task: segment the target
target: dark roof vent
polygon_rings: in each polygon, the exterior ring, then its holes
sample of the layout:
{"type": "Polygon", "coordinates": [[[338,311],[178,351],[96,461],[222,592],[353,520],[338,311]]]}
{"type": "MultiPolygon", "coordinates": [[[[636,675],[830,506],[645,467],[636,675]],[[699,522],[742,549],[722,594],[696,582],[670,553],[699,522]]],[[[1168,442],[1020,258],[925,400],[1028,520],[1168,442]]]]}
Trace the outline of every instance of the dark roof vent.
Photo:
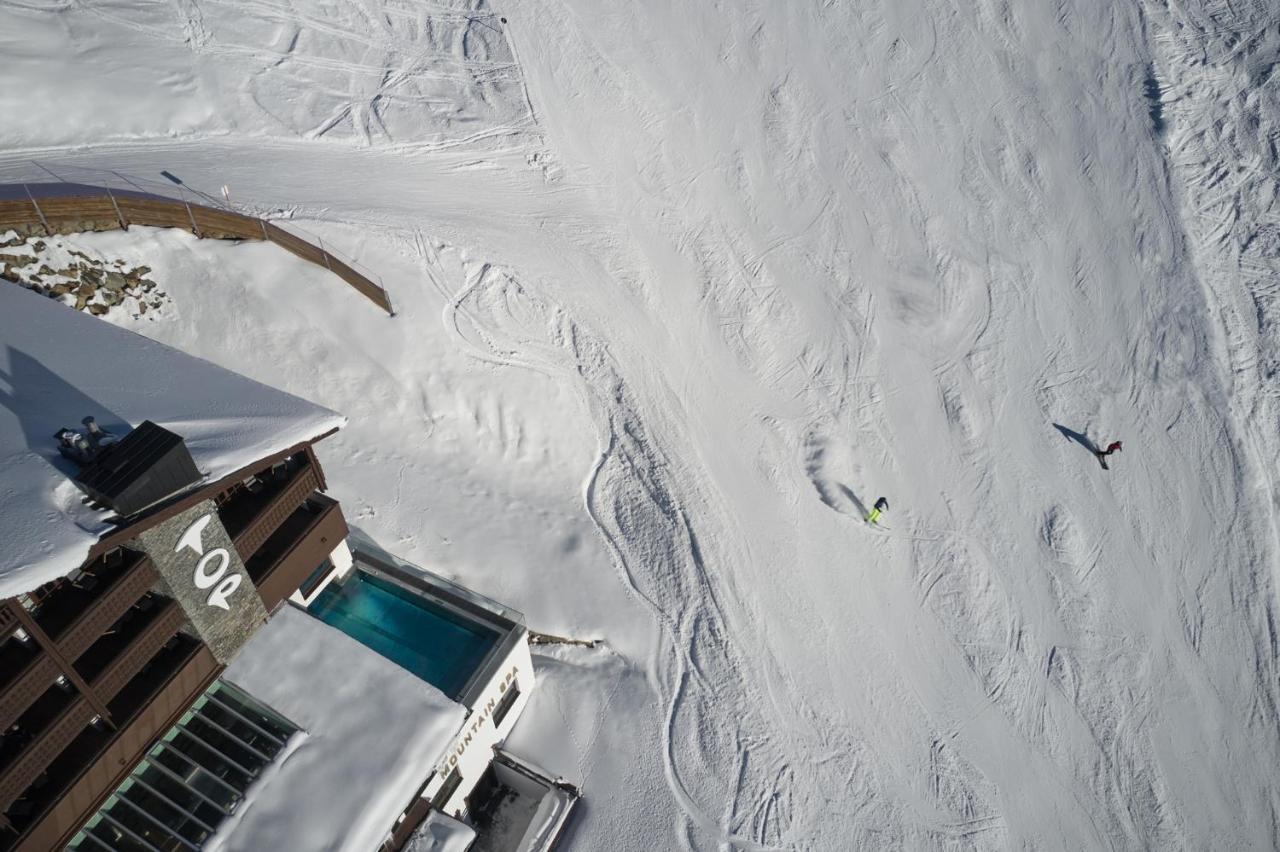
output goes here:
{"type": "Polygon", "coordinates": [[[85,465],[74,480],[95,501],[111,508],[122,517],[129,517],[200,481],[202,477],[181,437],[149,421],[145,421],[115,444],[101,448],[90,463],[85,465]]]}
{"type": "Polygon", "coordinates": [[[65,457],[73,460],[82,466],[91,463],[103,450],[117,442],[116,436],[100,427],[93,416],[86,416],[81,420],[87,432],[83,433],[64,427],[52,436],[58,441],[59,452],[65,457]]]}

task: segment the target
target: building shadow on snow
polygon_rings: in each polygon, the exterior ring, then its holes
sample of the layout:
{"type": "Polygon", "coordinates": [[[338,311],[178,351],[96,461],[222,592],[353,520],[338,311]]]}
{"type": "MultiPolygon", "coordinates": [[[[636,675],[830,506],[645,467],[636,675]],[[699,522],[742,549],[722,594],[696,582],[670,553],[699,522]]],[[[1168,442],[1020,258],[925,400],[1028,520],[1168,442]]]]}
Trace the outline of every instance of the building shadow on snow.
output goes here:
{"type": "MultiPolygon", "coordinates": [[[[7,345],[4,353],[0,353],[0,407],[8,410],[14,418],[30,451],[70,478],[74,478],[81,467],[59,453],[54,435],[60,427],[80,428],[82,418],[87,415],[94,416],[102,428],[122,438],[132,427],[128,422],[83,390],[45,366],[38,358],[7,345]]],[[[97,357],[92,353],[85,353],[86,358],[97,357]]]]}

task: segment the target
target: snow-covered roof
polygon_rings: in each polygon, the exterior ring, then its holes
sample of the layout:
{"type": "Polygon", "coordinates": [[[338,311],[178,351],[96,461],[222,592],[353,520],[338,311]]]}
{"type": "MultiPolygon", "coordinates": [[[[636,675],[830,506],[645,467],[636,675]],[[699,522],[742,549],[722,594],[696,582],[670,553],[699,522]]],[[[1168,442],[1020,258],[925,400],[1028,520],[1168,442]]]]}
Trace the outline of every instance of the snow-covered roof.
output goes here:
{"type": "MultiPolygon", "coordinates": [[[[273,849],[371,850],[377,848],[406,805],[446,752],[463,723],[466,710],[429,684],[347,636],[292,606],[285,606],[248,642],[224,677],[300,726],[307,734],[251,788],[234,816],[221,826],[207,848],[212,852],[253,851],[273,849]]],[[[448,843],[437,848],[451,851],[455,846],[448,843]]]]}
{"type": "Polygon", "coordinates": [[[197,467],[211,482],[298,443],[317,438],[346,423],[341,415],[4,282],[0,287],[0,599],[27,591],[79,567],[98,538],[112,529],[109,512],[90,509],[72,480],[77,466],[59,455],[53,435],[60,427],[80,428],[81,418],[92,414],[103,428],[120,436],[144,420],[151,420],[183,437],[197,467]]]}
{"type": "Polygon", "coordinates": [[[418,828],[405,846],[404,852],[465,852],[476,837],[475,830],[461,821],[433,809],[418,828]]]}

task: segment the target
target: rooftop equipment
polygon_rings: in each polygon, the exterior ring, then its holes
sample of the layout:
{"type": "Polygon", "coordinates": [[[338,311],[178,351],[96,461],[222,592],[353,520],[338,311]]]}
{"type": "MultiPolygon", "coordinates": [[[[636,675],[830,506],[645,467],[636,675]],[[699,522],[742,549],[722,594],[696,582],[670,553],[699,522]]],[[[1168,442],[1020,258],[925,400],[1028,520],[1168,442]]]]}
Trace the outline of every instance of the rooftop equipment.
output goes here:
{"type": "MultiPolygon", "coordinates": [[[[74,481],[94,501],[109,507],[122,517],[129,517],[201,481],[202,477],[181,436],[146,420],[118,441],[85,418],[91,436],[87,439],[73,432],[90,449],[89,458],[74,481]],[[113,439],[109,443],[102,436],[113,439]]],[[[59,437],[65,445],[68,439],[60,432],[59,437]]]]}
{"type": "Polygon", "coordinates": [[[94,449],[86,438],[77,431],[63,427],[53,437],[59,442],[58,446],[60,454],[82,465],[92,462],[94,454],[94,449]]]}
{"type": "Polygon", "coordinates": [[[73,460],[82,465],[92,462],[101,450],[118,442],[116,436],[100,427],[93,416],[86,416],[81,421],[87,431],[83,434],[67,427],[62,428],[53,436],[59,443],[59,450],[62,455],[73,460]]]}
{"type": "Polygon", "coordinates": [[[95,451],[117,443],[117,439],[115,435],[101,428],[97,423],[93,416],[87,416],[82,419],[82,424],[85,426],[88,440],[95,451]]]}

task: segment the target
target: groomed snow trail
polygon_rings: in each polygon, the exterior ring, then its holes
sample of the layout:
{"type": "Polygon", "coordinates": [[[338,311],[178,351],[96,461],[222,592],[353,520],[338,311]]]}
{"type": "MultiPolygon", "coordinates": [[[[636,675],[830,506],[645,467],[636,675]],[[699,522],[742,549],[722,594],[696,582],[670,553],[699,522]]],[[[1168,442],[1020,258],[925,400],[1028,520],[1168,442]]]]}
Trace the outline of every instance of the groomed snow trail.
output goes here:
{"type": "MultiPolygon", "coordinates": [[[[679,31],[664,28],[677,10],[652,6],[606,16],[569,1],[547,4],[546,29],[518,45],[550,138],[615,190],[650,273],[645,296],[680,320],[668,333],[695,341],[696,370],[672,360],[666,376],[690,411],[666,437],[669,457],[701,461],[704,472],[667,472],[655,502],[675,515],[665,538],[643,521],[622,529],[652,581],[667,589],[676,647],[696,649],[716,701],[672,665],[672,786],[688,794],[692,838],[720,816],[720,839],[798,848],[1043,843],[1074,848],[1213,844],[1225,832],[1268,845],[1275,792],[1266,767],[1276,748],[1270,624],[1269,518],[1242,499],[1237,480],[1250,475],[1209,338],[1214,336],[1147,96],[1142,18],[1106,8],[1028,10],[863,4],[858,12],[825,9],[811,18],[762,5],[685,10],[679,31]],[[1055,422],[1106,440],[1101,428],[1129,438],[1130,455],[1105,479],[1085,452],[1051,429],[1055,422]],[[854,521],[877,494],[894,488],[898,509],[882,549],[854,521]],[[726,726],[705,721],[714,706],[747,708],[726,726]],[[1188,774],[1186,760],[1204,750],[1223,758],[1188,774]],[[628,116],[640,116],[641,141],[615,133],[628,116]],[[843,517],[814,516],[814,499],[843,517]],[[654,556],[654,538],[675,545],[654,556]],[[1221,797],[1201,792],[1208,775],[1221,797]],[[689,596],[690,577],[709,587],[689,596]]],[[[629,492],[646,475],[617,475],[617,504],[633,512],[644,496],[629,492]]]]}
{"type": "MultiPolygon", "coordinates": [[[[526,609],[538,629],[605,637],[610,653],[548,653],[520,746],[587,786],[573,849],[1275,848],[1280,755],[1275,664],[1275,470],[1274,183],[1279,14],[1263,5],[871,1],[850,5],[532,0],[522,5],[341,3],[332,9],[241,0],[43,7],[0,0],[19,74],[52,92],[98,76],[105,104],[75,126],[44,109],[1,131],[0,180],[93,167],[152,174],[162,167],[259,210],[284,210],[385,273],[401,316],[365,317],[354,302],[254,273],[244,252],[155,237],[148,251],[196,260],[225,250],[252,285],[201,280],[194,260],[170,261],[177,310],[141,330],[350,414],[353,425],[324,449],[329,475],[355,522],[393,547],[526,609]],[[140,55],[164,74],[143,113],[109,85],[136,72],[140,55]],[[1106,473],[1070,434],[1126,444],[1106,473]],[[43,52],[18,43],[63,49],[79,63],[59,79],[43,52]],[[892,503],[885,530],[867,528],[861,515],[882,494],[892,503]]],[[[318,271],[287,274],[320,289],[318,271]]]]}

